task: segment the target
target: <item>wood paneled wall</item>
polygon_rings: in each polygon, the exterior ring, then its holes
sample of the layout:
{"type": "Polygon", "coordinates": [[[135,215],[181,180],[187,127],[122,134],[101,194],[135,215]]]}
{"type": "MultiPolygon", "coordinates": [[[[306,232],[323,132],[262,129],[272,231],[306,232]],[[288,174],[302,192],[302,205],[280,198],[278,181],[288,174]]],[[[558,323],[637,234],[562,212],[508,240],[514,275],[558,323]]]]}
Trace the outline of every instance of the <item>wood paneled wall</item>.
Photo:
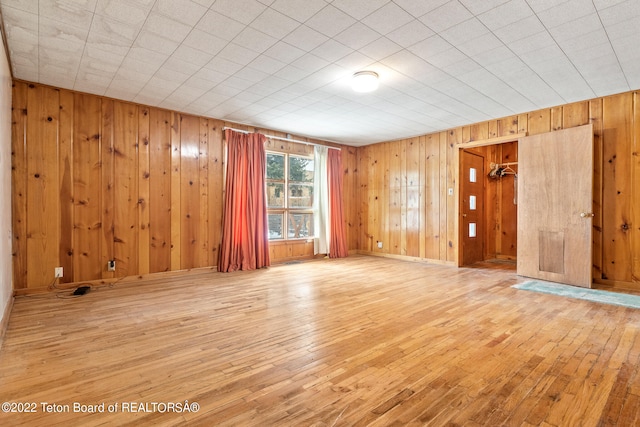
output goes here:
{"type": "Polygon", "coordinates": [[[358,173],[360,234],[359,248],[362,252],[395,256],[415,257],[439,262],[456,263],[458,254],[456,196],[449,195],[448,190],[453,188],[457,193],[458,149],[469,143],[514,135],[526,132],[531,135],[593,123],[594,129],[594,213],[593,254],[594,278],[609,284],[640,282],[640,155],[640,95],[637,91],[622,94],[555,107],[457,128],[443,132],[367,146],[358,149],[358,173]],[[383,249],[377,249],[376,241],[383,241],[383,249]]]}
{"type": "MultiPolygon", "coordinates": [[[[12,120],[12,174],[14,290],[26,291],[45,288],[53,282],[55,267],[62,266],[65,274],[60,283],[78,282],[216,266],[223,208],[224,141],[222,129],[225,125],[240,127],[234,124],[26,82],[14,81],[12,120]],[[116,260],[116,272],[107,271],[107,262],[116,260]]],[[[355,151],[345,150],[345,182],[353,182],[351,163],[355,161],[355,151]]],[[[354,196],[352,191],[345,191],[345,198],[354,196]]]]}

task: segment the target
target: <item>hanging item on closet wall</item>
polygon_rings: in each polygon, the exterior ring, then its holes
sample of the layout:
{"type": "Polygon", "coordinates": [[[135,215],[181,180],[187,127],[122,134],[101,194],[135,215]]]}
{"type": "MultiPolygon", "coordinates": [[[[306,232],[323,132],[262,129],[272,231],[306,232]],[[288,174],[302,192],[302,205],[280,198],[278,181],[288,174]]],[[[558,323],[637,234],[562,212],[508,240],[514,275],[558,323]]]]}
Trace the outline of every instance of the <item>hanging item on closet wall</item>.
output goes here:
{"type": "Polygon", "coordinates": [[[517,205],[517,172],[510,167],[513,165],[517,165],[517,162],[501,163],[503,164],[493,163],[493,161],[490,165],[490,171],[488,174],[489,178],[494,179],[499,179],[504,177],[508,175],[514,175],[514,197],[513,201],[514,205],[517,205]]]}

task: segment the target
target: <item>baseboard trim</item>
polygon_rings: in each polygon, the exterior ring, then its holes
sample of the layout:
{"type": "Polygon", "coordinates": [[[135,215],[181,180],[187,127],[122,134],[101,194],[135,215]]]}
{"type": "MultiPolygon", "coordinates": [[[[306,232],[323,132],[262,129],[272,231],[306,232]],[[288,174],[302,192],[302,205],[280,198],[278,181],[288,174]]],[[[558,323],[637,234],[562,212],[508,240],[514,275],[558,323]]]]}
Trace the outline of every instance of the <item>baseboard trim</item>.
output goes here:
{"type": "Polygon", "coordinates": [[[10,315],[12,311],[14,300],[13,295],[9,300],[4,310],[0,324],[0,350],[3,344],[5,335],[8,327],[9,319],[10,315]]]}
{"type": "Polygon", "coordinates": [[[640,292],[640,282],[631,282],[619,281],[603,279],[594,279],[593,282],[594,286],[593,287],[597,289],[616,289],[623,290],[640,292]]]}
{"type": "Polygon", "coordinates": [[[71,290],[81,286],[107,287],[120,286],[125,286],[141,284],[147,281],[162,279],[170,280],[176,278],[184,278],[185,276],[196,275],[209,274],[217,271],[217,267],[206,267],[173,271],[151,273],[142,275],[128,276],[117,278],[102,279],[82,281],[66,283],[43,288],[26,288],[13,290],[15,296],[35,295],[55,292],[63,290],[71,290]]]}
{"type": "Polygon", "coordinates": [[[443,265],[454,266],[457,264],[452,261],[445,261],[433,259],[409,256],[403,255],[389,254],[377,252],[374,252],[359,250],[355,253],[362,255],[373,256],[394,259],[405,261],[422,263],[443,265]]]}

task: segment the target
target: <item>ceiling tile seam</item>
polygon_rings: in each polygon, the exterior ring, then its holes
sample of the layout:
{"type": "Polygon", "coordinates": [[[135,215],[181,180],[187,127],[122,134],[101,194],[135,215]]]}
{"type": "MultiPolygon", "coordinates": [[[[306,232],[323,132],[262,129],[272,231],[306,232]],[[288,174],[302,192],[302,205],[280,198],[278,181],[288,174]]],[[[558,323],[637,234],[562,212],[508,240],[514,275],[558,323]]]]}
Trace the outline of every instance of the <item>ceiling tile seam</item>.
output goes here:
{"type": "Polygon", "coordinates": [[[624,77],[626,85],[628,90],[631,90],[631,86],[623,67],[621,63],[617,52],[611,40],[608,32],[604,24],[601,19],[600,12],[597,8],[594,1],[592,0],[593,5],[603,30],[606,35],[607,39],[615,57],[619,68],[620,68],[621,72],[624,77]]]}
{"type": "MultiPolygon", "coordinates": [[[[476,60],[463,52],[453,44],[451,44],[456,50],[468,58],[474,63],[518,94],[531,103],[531,104],[536,105],[536,103],[522,92],[514,87],[506,81],[498,76],[493,72],[483,66],[476,60]]],[[[517,57],[513,51],[479,18],[480,14],[462,22],[462,24],[476,18],[480,24],[487,29],[488,33],[492,34],[500,43],[517,57]]],[[[497,102],[494,98],[495,102],[509,111],[514,112],[514,110],[501,102],[497,102]]],[[[466,83],[454,76],[441,69],[441,71],[449,75],[454,79],[461,82],[462,84],[466,84],[466,83]]],[[[487,97],[492,98],[490,93],[488,94],[477,88],[478,92],[487,97]]],[[[445,35],[441,33],[436,33],[442,38],[449,43],[445,35]]],[[[463,7],[473,15],[472,11],[465,5],[461,3],[463,7]]],[[[543,81],[555,92],[557,93],[554,88],[549,85],[544,79],[540,79],[543,81]]],[[[482,13],[486,13],[496,8],[495,7],[482,13]]],[[[529,67],[530,70],[537,75],[537,73],[529,67]]]]}
{"type": "MultiPolygon", "coordinates": [[[[74,78],[74,86],[76,86],[78,80],[78,76],[82,67],[82,60],[84,59],[87,48],[88,40],[95,17],[97,5],[97,1],[91,14],[91,21],[84,43],[82,52],[74,78]]],[[[106,87],[101,94],[103,96],[106,91],[106,87]]]]}
{"type": "MultiPolygon", "coordinates": [[[[576,72],[582,79],[591,91],[593,98],[597,97],[596,93],[591,85],[570,58],[569,56],[556,40],[549,30],[549,28],[542,21],[538,15],[534,12],[536,18],[545,29],[546,32],[571,65],[576,72]]],[[[559,94],[560,98],[566,103],[571,102],[568,100],[559,94]]],[[[524,0],[532,11],[533,13],[533,9],[529,3],[529,0],[524,0]]],[[[524,59],[517,55],[523,62],[527,63],[524,59]]],[[[546,84],[546,80],[539,76],[543,80],[546,84]]],[[[531,70],[538,74],[535,70],[531,70]]]]}

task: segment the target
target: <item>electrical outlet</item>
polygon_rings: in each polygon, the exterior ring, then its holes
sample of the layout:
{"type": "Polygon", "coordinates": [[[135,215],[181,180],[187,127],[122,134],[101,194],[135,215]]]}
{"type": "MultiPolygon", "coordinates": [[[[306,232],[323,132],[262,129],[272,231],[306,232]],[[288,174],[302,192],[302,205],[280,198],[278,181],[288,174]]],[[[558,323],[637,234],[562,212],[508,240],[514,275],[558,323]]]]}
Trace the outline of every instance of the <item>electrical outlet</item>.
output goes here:
{"type": "Polygon", "coordinates": [[[109,260],[108,263],[108,271],[115,271],[116,269],[115,260],[109,260]]]}
{"type": "Polygon", "coordinates": [[[377,247],[380,249],[384,248],[383,247],[383,243],[382,241],[378,241],[377,243],[377,247]]]}
{"type": "Polygon", "coordinates": [[[62,278],[63,276],[63,267],[56,267],[54,270],[55,279],[56,278],[62,278]]]}

